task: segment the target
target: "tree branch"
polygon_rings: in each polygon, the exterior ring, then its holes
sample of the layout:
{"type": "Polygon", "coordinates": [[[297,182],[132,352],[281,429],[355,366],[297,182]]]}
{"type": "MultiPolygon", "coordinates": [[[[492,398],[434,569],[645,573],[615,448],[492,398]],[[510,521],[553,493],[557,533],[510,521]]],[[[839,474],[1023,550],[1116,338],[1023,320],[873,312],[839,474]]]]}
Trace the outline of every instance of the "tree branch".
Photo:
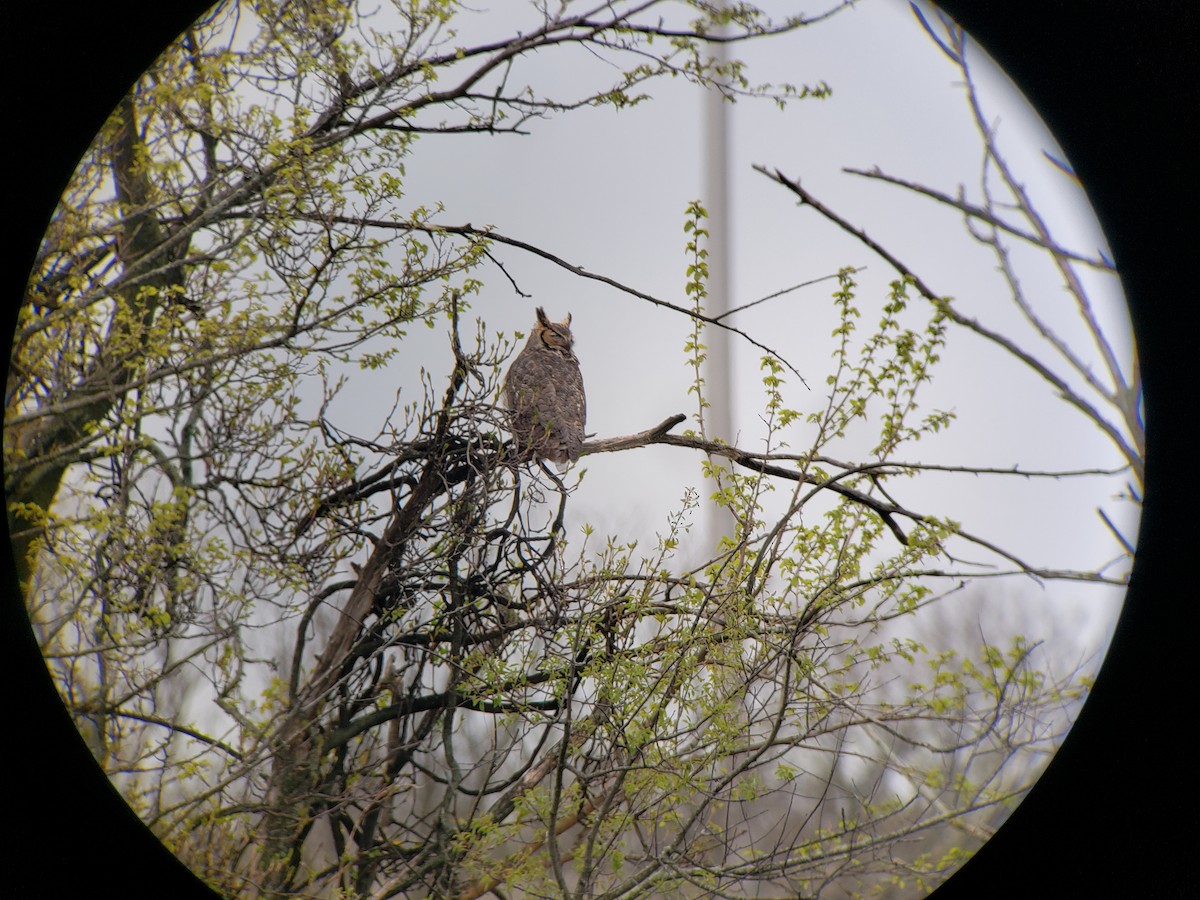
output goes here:
{"type": "MultiPolygon", "coordinates": [[[[694,437],[669,434],[669,430],[687,417],[678,413],[650,429],[631,435],[586,442],[581,449],[581,456],[594,453],[613,452],[660,444],[698,450],[710,455],[721,456],[742,467],[761,474],[812,485],[815,489],[832,491],[874,512],[902,545],[909,545],[908,538],[897,522],[895,517],[902,517],[916,523],[936,527],[946,527],[946,521],[911,510],[892,502],[885,501],[840,483],[842,479],[891,467],[916,468],[916,464],[904,465],[883,461],[851,467],[827,479],[818,480],[799,468],[786,468],[772,464],[769,460],[785,459],[797,463],[807,462],[809,457],[754,453],[734,446],[694,437]]],[[[1079,573],[1045,569],[1034,566],[986,539],[955,526],[954,534],[1011,562],[1023,572],[1038,578],[1080,580],[1079,573]]],[[[1054,473],[1021,472],[1017,469],[985,470],[1003,474],[1056,477],[1054,473]]],[[[1102,576],[1082,580],[1109,581],[1102,576]]],[[[970,468],[945,469],[972,472],[970,468]]],[[[1109,474],[1106,469],[1091,474],[1109,474]]],[[[1087,474],[1080,471],[1057,474],[1087,474]]]]}
{"type": "Polygon", "coordinates": [[[1048,235],[1039,235],[1024,231],[1002,220],[988,209],[969,203],[961,197],[956,198],[937,190],[884,173],[877,166],[869,170],[845,166],[842,171],[851,174],[892,184],[925,196],[952,207],[972,218],[976,218],[1050,253],[1056,257],[1063,257],[1108,272],[1114,272],[1116,267],[1102,258],[1093,258],[1068,250],[1049,240],[1048,235]]]}
{"type": "MultiPolygon", "coordinates": [[[[295,218],[324,223],[328,222],[376,228],[400,232],[415,232],[433,235],[450,234],[508,245],[544,259],[580,277],[600,282],[639,299],[735,334],[782,363],[807,386],[807,382],[799,370],[777,351],[753,338],[743,330],[722,321],[729,313],[713,317],[659,298],[604,275],[591,272],[533,244],[500,233],[490,228],[477,228],[468,223],[462,226],[446,225],[420,225],[415,223],[374,218],[362,216],[320,215],[297,212],[295,218]]],[[[234,213],[233,217],[255,218],[257,213],[234,213]]]]}
{"type": "Polygon", "coordinates": [[[970,330],[1001,347],[1034,371],[1055,388],[1061,398],[1079,410],[1112,440],[1130,465],[1139,481],[1144,481],[1144,462],[1139,452],[1131,446],[1119,429],[1106,419],[1097,408],[1078,394],[1054,371],[1006,337],[986,327],[976,320],[955,310],[949,301],[936,293],[912,270],[864,232],[831,210],[800,185],[799,181],[790,179],[777,169],[770,171],[764,166],[756,164],[752,168],[785,187],[797,196],[803,204],[809,206],[835,225],[853,236],[883,259],[952,321],[970,330]]]}

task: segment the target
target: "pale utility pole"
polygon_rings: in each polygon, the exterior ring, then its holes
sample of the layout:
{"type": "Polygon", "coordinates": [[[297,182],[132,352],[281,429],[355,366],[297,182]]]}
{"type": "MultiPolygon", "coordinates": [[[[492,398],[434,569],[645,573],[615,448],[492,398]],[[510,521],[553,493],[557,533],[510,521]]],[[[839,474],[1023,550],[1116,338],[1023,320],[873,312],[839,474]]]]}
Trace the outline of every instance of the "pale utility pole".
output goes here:
{"type": "MultiPolygon", "coordinates": [[[[708,211],[708,294],[705,312],[712,318],[719,317],[730,309],[731,264],[728,153],[728,125],[730,104],[717,89],[710,88],[706,93],[703,128],[704,173],[702,203],[708,211]]],[[[706,430],[709,439],[720,439],[732,444],[737,437],[733,433],[731,361],[729,331],[709,325],[704,334],[707,355],[703,370],[705,390],[710,406],[705,412],[706,430]]],[[[709,545],[714,547],[721,536],[731,532],[734,520],[724,509],[712,508],[709,518],[709,545]]],[[[717,41],[711,47],[716,64],[724,65],[727,60],[727,44],[717,41]]],[[[723,26],[718,33],[723,35],[727,29],[723,26]]]]}

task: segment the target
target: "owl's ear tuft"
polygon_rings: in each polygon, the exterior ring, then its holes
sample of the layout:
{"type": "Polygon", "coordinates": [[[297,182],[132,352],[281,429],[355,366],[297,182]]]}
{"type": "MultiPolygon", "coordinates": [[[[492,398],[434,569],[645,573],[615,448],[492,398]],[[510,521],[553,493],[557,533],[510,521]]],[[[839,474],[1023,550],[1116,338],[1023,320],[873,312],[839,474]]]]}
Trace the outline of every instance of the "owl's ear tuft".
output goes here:
{"type": "Polygon", "coordinates": [[[564,319],[564,324],[569,328],[571,324],[572,317],[570,313],[568,313],[565,320],[564,319]]]}
{"type": "Polygon", "coordinates": [[[542,307],[538,307],[536,310],[536,315],[539,323],[546,327],[550,327],[551,323],[542,307]]]}

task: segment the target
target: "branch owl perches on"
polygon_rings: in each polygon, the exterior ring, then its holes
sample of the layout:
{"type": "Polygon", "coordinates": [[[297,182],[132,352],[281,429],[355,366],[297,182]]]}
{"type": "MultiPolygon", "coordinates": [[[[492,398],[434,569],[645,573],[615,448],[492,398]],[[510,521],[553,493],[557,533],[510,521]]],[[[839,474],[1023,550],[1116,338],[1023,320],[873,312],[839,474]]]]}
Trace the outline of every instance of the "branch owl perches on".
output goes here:
{"type": "Polygon", "coordinates": [[[537,321],[525,346],[510,366],[505,381],[505,402],[510,412],[510,428],[520,454],[547,460],[561,467],[578,459],[583,442],[586,414],[586,398],[578,360],[574,354],[570,314],[561,322],[551,322],[542,307],[536,309],[537,321]]]}

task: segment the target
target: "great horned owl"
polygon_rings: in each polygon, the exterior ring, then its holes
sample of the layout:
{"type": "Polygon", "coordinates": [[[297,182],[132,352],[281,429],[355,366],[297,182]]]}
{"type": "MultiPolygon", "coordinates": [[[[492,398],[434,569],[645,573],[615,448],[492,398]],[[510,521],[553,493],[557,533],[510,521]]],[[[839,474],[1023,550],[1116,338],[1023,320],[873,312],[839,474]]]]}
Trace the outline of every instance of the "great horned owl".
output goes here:
{"type": "Polygon", "coordinates": [[[561,466],[578,459],[584,436],[586,402],[583,383],[578,361],[573,352],[573,338],[570,328],[570,314],[561,322],[551,322],[539,306],[534,328],[525,346],[510,366],[505,379],[505,401],[510,413],[511,430],[520,453],[535,455],[561,466]]]}

